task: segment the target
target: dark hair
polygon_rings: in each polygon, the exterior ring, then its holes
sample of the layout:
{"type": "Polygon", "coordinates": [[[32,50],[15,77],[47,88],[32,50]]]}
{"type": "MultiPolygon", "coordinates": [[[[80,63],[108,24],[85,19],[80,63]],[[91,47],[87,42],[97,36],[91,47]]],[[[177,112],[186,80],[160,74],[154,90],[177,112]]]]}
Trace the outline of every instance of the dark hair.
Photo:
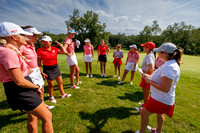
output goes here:
{"type": "Polygon", "coordinates": [[[26,26],[21,26],[22,29],[33,28],[35,27],[28,25],[26,26]]]}
{"type": "Polygon", "coordinates": [[[176,48],[175,53],[168,53],[169,57],[169,60],[175,59],[179,66],[180,66],[181,63],[182,65],[181,59],[182,53],[183,55],[183,50],[181,49],[177,49],[176,48]]]}

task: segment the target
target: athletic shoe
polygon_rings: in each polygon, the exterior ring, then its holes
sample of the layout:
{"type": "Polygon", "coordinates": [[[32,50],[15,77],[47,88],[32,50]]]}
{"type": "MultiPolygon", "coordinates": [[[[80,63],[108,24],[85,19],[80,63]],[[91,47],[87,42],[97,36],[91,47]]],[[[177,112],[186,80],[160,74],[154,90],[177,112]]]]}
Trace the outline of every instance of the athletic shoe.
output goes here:
{"type": "Polygon", "coordinates": [[[80,89],[80,87],[78,87],[74,85],[75,86],[71,86],[71,88],[76,89],[80,89]]]}
{"type": "Polygon", "coordinates": [[[133,84],[131,80],[130,82],[131,86],[133,84]]]}
{"type": "Polygon", "coordinates": [[[49,108],[49,110],[54,108],[54,106],[50,106],[45,104],[47,108],[48,110],[49,108]]]}
{"type": "Polygon", "coordinates": [[[56,103],[56,101],[54,97],[55,96],[53,96],[49,98],[51,102],[56,103]]]}
{"type": "Polygon", "coordinates": [[[120,76],[117,78],[120,79],[120,76]]]}
{"type": "Polygon", "coordinates": [[[76,76],[74,76],[74,79],[76,79],[76,76]]]}
{"type": "Polygon", "coordinates": [[[119,85],[124,83],[122,82],[124,81],[122,81],[118,82],[119,85]]]}
{"type": "Polygon", "coordinates": [[[140,133],[139,130],[134,133],[140,133]]]}
{"type": "Polygon", "coordinates": [[[106,77],[106,74],[104,74],[104,77],[106,77]]]}
{"type": "Polygon", "coordinates": [[[103,74],[101,74],[101,77],[103,77],[103,74]]]}
{"type": "Polygon", "coordinates": [[[89,74],[87,74],[86,77],[89,77],[89,74]]]}
{"type": "Polygon", "coordinates": [[[93,76],[91,73],[90,75],[91,79],[93,76]]]}
{"type": "Polygon", "coordinates": [[[139,107],[135,107],[135,108],[139,113],[142,109],[142,107],[137,108],[139,107]]]}
{"type": "Polygon", "coordinates": [[[115,75],[112,77],[115,78],[117,76],[115,75]]]}
{"type": "Polygon", "coordinates": [[[65,92],[65,94],[61,96],[61,98],[70,97],[72,95],[70,94],[66,94],[65,92]]]}
{"type": "Polygon", "coordinates": [[[145,105],[139,102],[138,104],[142,107],[145,105]]]}
{"type": "Polygon", "coordinates": [[[149,126],[147,126],[147,129],[152,133],[157,133],[156,128],[152,128],[149,126]]]}
{"type": "Polygon", "coordinates": [[[81,81],[80,81],[75,84],[78,85],[82,83],[81,81]]]}

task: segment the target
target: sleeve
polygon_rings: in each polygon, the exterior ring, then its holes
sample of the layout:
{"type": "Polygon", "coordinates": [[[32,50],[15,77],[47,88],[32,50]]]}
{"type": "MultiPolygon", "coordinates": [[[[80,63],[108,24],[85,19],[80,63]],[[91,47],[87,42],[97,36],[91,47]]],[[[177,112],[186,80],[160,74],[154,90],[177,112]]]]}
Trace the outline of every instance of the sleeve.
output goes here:
{"type": "Polygon", "coordinates": [[[41,52],[40,48],[39,48],[36,53],[37,53],[37,57],[43,58],[42,57],[41,52]]]}
{"type": "Polygon", "coordinates": [[[115,50],[113,53],[113,57],[115,54],[115,50]]]}
{"type": "Polygon", "coordinates": [[[84,53],[85,51],[85,44],[83,47],[84,53]]]}
{"type": "Polygon", "coordinates": [[[56,47],[54,47],[54,48],[56,52],[57,54],[60,49],[56,47]]]}
{"type": "Polygon", "coordinates": [[[97,50],[100,51],[100,46],[98,46],[97,50]]]}
{"type": "Polygon", "coordinates": [[[93,44],[92,46],[91,44],[91,49],[94,50],[93,44]]]}
{"type": "Polygon", "coordinates": [[[137,62],[139,59],[139,52],[137,50],[136,55],[137,62]]]}
{"type": "Polygon", "coordinates": [[[167,77],[173,80],[174,80],[176,76],[176,72],[171,68],[173,67],[167,66],[165,68],[164,66],[161,72],[161,77],[167,77]]]}
{"type": "Polygon", "coordinates": [[[151,56],[147,56],[147,65],[152,64],[154,64],[154,60],[152,56],[150,55],[151,56]]]}
{"type": "Polygon", "coordinates": [[[2,63],[4,66],[6,70],[12,69],[15,68],[20,68],[20,64],[19,55],[18,56],[16,52],[15,54],[13,50],[12,52],[6,52],[8,53],[4,56],[6,57],[2,59],[2,63]]]}
{"type": "Polygon", "coordinates": [[[66,38],[64,42],[64,44],[68,43],[66,44],[71,44],[72,41],[70,39],[66,38]]]}
{"type": "Polygon", "coordinates": [[[122,56],[121,57],[125,56],[124,55],[123,51],[121,51],[122,56]]]}

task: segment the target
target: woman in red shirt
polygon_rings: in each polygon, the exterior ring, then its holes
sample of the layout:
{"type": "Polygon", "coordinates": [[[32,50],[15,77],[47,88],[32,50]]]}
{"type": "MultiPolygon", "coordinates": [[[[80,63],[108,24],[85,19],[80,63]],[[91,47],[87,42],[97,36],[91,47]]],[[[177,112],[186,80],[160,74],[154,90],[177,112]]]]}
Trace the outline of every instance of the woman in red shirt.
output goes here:
{"type": "Polygon", "coordinates": [[[27,35],[33,35],[30,33],[26,32],[19,26],[13,23],[8,22],[4,22],[0,24],[0,71],[0,82],[2,82],[4,87],[7,100],[8,103],[12,109],[13,110],[18,110],[23,111],[24,109],[27,113],[28,120],[27,123],[27,128],[28,132],[38,132],[37,129],[37,117],[41,119],[42,121],[42,131],[45,132],[52,133],[53,131],[52,119],[52,115],[51,113],[46,107],[44,103],[39,96],[40,95],[42,94],[40,87],[41,86],[33,84],[31,79],[28,75],[28,71],[26,62],[30,61],[24,57],[19,50],[21,46],[26,44],[25,38],[20,34],[27,35]]]}
{"type": "Polygon", "coordinates": [[[56,80],[58,87],[59,90],[61,94],[61,98],[70,97],[71,95],[72,94],[68,94],[64,93],[62,77],[57,63],[57,53],[66,53],[66,52],[62,44],[61,44],[56,41],[58,47],[59,45],[61,49],[61,51],[60,52],[59,48],[51,46],[52,42],[52,38],[46,35],[42,37],[42,41],[43,47],[38,49],[37,51],[38,61],[38,66],[40,67],[42,75],[44,79],[47,79],[48,87],[48,91],[50,98],[51,102],[56,103],[56,101],[53,95],[54,79],[56,80]],[[43,65],[43,70],[42,72],[42,68],[41,61],[43,65]]]}
{"type": "Polygon", "coordinates": [[[98,47],[98,59],[100,62],[101,76],[102,78],[103,76],[106,77],[106,68],[107,56],[110,50],[106,44],[105,46],[105,42],[103,38],[101,41],[101,43],[98,47]],[[104,76],[103,74],[103,70],[104,68],[104,76]],[[102,68],[103,66],[103,69],[102,68]]]}

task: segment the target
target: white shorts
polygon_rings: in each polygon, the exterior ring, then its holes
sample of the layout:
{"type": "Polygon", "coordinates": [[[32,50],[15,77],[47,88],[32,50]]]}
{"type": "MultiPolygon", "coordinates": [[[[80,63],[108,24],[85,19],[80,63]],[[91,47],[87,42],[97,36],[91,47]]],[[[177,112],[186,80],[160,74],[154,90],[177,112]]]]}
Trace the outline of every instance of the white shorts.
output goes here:
{"type": "Polygon", "coordinates": [[[92,55],[84,55],[83,60],[86,62],[92,62],[92,55]]]}
{"type": "Polygon", "coordinates": [[[78,65],[77,59],[75,53],[74,53],[70,56],[67,55],[67,59],[66,60],[68,64],[68,66],[77,65],[78,65]]]}
{"type": "Polygon", "coordinates": [[[137,71],[138,67],[138,64],[136,64],[136,67],[134,67],[135,63],[128,62],[125,68],[126,70],[133,71],[137,71]]]}
{"type": "Polygon", "coordinates": [[[29,74],[29,77],[32,79],[33,83],[37,85],[37,83],[40,87],[40,90],[44,84],[44,82],[43,78],[41,74],[40,68],[38,67],[32,69],[33,71],[33,72],[29,74]]]}

